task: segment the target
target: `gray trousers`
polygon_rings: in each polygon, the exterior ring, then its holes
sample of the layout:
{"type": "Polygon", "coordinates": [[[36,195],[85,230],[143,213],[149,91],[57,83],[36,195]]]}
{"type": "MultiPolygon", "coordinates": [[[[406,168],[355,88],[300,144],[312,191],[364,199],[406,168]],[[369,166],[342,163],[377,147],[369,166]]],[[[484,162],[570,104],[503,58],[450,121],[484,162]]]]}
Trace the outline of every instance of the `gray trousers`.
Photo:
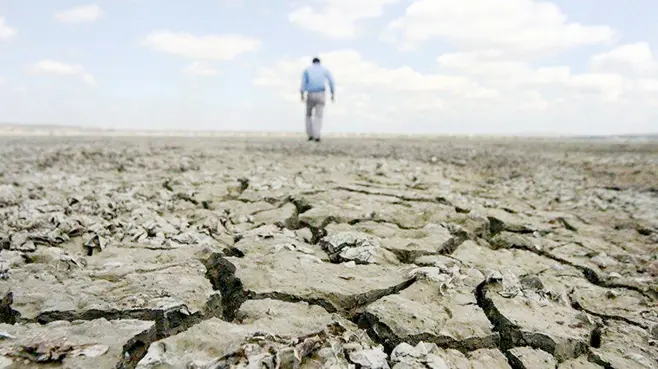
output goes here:
{"type": "Polygon", "coordinates": [[[325,92],[310,92],[307,94],[306,105],[306,132],[309,137],[316,138],[320,138],[320,134],[322,126],[323,111],[325,106],[325,92]]]}

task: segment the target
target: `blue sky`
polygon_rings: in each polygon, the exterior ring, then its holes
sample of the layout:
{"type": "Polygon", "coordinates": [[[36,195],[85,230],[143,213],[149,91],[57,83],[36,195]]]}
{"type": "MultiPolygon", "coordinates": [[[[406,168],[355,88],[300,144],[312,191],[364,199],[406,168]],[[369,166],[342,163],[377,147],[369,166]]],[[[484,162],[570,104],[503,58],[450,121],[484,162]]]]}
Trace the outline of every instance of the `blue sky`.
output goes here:
{"type": "Polygon", "coordinates": [[[626,3],[610,0],[553,1],[513,0],[305,0],[191,0],[187,2],[146,0],[49,0],[0,0],[0,119],[5,122],[65,124],[119,128],[296,131],[303,131],[303,107],[297,96],[300,73],[314,55],[319,55],[337,78],[337,102],[326,108],[325,131],[468,133],[606,133],[658,132],[658,63],[653,53],[658,39],[658,3],[644,0],[626,3]]]}

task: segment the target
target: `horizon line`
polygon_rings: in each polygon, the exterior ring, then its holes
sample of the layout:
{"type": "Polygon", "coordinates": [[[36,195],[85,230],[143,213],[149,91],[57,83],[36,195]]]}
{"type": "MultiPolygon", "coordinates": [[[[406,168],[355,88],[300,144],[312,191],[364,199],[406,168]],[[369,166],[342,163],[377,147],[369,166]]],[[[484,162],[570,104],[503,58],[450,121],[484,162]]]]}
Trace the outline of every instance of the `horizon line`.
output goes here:
{"type": "MultiPolygon", "coordinates": [[[[131,135],[142,135],[195,136],[199,135],[222,136],[304,136],[303,131],[289,131],[285,130],[273,131],[246,131],[219,129],[208,129],[204,130],[194,129],[172,128],[168,129],[150,128],[109,128],[97,126],[88,127],[53,123],[16,123],[0,122],[0,136],[4,136],[21,134],[26,135],[32,134],[45,135],[69,135],[73,134],[118,135],[124,134],[131,135]],[[34,132],[46,130],[51,132],[34,132]]],[[[330,137],[334,136],[343,137],[355,136],[364,137],[395,137],[406,136],[415,138],[422,137],[494,137],[503,138],[507,137],[540,138],[598,138],[602,139],[619,138],[635,138],[658,139],[658,132],[654,132],[596,134],[548,132],[487,133],[446,133],[396,132],[334,132],[328,131],[324,135],[330,137]]]]}

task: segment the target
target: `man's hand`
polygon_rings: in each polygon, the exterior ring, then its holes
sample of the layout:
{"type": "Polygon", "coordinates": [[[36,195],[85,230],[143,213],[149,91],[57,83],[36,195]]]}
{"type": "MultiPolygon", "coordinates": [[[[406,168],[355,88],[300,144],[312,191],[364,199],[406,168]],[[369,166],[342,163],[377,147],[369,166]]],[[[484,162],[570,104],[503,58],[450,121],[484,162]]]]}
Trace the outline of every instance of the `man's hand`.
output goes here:
{"type": "Polygon", "coordinates": [[[333,94],[331,94],[331,101],[334,102],[335,102],[335,95],[333,94]]]}
{"type": "Polygon", "coordinates": [[[301,101],[304,102],[305,100],[304,92],[301,92],[300,95],[301,101]]]}

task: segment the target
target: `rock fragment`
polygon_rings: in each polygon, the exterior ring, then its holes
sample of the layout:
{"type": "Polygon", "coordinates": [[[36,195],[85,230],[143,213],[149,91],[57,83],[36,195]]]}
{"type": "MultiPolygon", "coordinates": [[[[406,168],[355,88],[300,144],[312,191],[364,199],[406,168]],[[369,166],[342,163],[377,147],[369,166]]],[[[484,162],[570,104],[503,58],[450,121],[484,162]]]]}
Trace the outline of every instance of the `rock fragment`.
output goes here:
{"type": "MultiPolygon", "coordinates": [[[[482,309],[478,306],[473,292],[474,284],[470,286],[459,281],[447,289],[438,281],[432,280],[431,273],[429,278],[418,281],[404,291],[384,297],[366,307],[364,312],[359,318],[359,326],[367,330],[390,350],[404,342],[415,345],[422,341],[465,351],[497,347],[498,335],[482,309]]],[[[435,276],[440,276],[441,272],[435,272],[435,276]]]]}
{"type": "Polygon", "coordinates": [[[290,229],[294,229],[299,228],[297,216],[297,211],[295,205],[291,203],[286,203],[283,205],[274,209],[257,212],[251,215],[255,224],[280,224],[290,229]]]}
{"type": "Polygon", "coordinates": [[[586,353],[593,335],[600,323],[586,315],[584,320],[581,312],[572,308],[568,301],[562,300],[560,291],[538,290],[520,288],[519,294],[509,295],[501,278],[483,283],[478,289],[478,301],[491,321],[496,325],[496,329],[501,335],[501,341],[502,347],[507,348],[523,345],[546,351],[553,356],[560,362],[576,358],[586,353]]]}
{"type": "Polygon", "coordinates": [[[17,317],[19,314],[18,312],[12,309],[13,299],[13,292],[6,286],[0,286],[0,323],[5,323],[12,324],[16,323],[17,317]]]}
{"type": "Polygon", "coordinates": [[[250,301],[244,304],[244,308],[235,315],[242,317],[242,324],[229,323],[215,318],[202,322],[179,334],[151,344],[146,355],[137,366],[137,369],[155,369],[165,367],[182,368],[237,367],[249,364],[268,365],[283,360],[287,363],[284,367],[302,367],[314,359],[324,361],[330,359],[325,350],[332,350],[334,358],[344,363],[340,358],[349,357],[349,349],[367,350],[373,347],[371,341],[365,336],[358,334],[356,327],[339,317],[329,314],[321,308],[303,303],[290,303],[266,299],[258,301],[250,301]]]}
{"type": "Polygon", "coordinates": [[[650,342],[649,332],[639,327],[634,326],[621,322],[609,321],[607,325],[601,330],[600,347],[594,347],[589,350],[593,353],[589,356],[591,361],[605,368],[618,369],[653,369],[658,367],[658,347],[650,342]]]}
{"type": "Polygon", "coordinates": [[[378,346],[373,348],[353,351],[349,353],[349,361],[354,364],[360,366],[358,367],[373,369],[390,369],[387,361],[388,355],[384,351],[382,346],[378,346]]]}
{"type": "Polygon", "coordinates": [[[5,281],[0,280],[0,289],[11,291],[13,297],[10,306],[18,315],[20,321],[35,321],[46,323],[58,320],[91,320],[102,317],[110,319],[122,319],[127,318],[156,321],[158,334],[172,334],[194,323],[203,317],[221,314],[220,297],[219,292],[215,291],[205,275],[206,271],[202,263],[189,251],[170,252],[166,255],[150,250],[111,248],[89,260],[86,268],[59,269],[59,264],[28,264],[12,273],[11,278],[5,281]],[[171,283],[173,277],[177,283],[171,283]]]}
{"type": "Polygon", "coordinates": [[[526,347],[510,349],[507,353],[510,363],[513,368],[524,369],[555,369],[557,366],[557,362],[554,357],[545,351],[533,349],[526,347]]]}
{"type": "Polygon", "coordinates": [[[612,289],[597,286],[581,279],[565,278],[560,282],[572,289],[569,296],[574,305],[592,314],[608,319],[613,319],[625,321],[642,327],[648,329],[653,324],[658,323],[658,308],[655,302],[637,291],[622,288],[612,289]]]}
{"type": "Polygon", "coordinates": [[[32,252],[36,250],[36,246],[27,233],[15,233],[11,235],[10,247],[8,248],[11,250],[25,252],[32,252]]]}
{"type": "Polygon", "coordinates": [[[363,233],[357,232],[340,232],[332,233],[320,240],[319,245],[328,255],[331,261],[337,263],[352,261],[358,264],[388,264],[395,265],[400,263],[396,257],[389,251],[382,248],[378,240],[363,233]]]}
{"type": "Polygon", "coordinates": [[[385,239],[382,243],[384,247],[393,252],[403,261],[408,262],[413,262],[419,257],[427,255],[443,255],[450,254],[460,245],[460,240],[452,235],[448,229],[442,226],[435,224],[428,224],[418,230],[408,230],[400,233],[394,237],[385,239]]]}
{"type": "Polygon", "coordinates": [[[655,260],[651,262],[648,268],[648,270],[649,274],[653,277],[658,277],[658,260],[655,260]]]}
{"type": "Polygon", "coordinates": [[[2,258],[2,254],[0,254],[0,280],[5,280],[9,278],[10,269],[10,265],[8,261],[7,261],[2,258]]]}
{"type": "Polygon", "coordinates": [[[562,260],[582,270],[584,274],[590,282],[600,285],[625,286],[658,296],[658,286],[654,278],[638,275],[636,264],[632,255],[600,240],[586,238],[581,241],[571,242],[547,249],[546,253],[557,260],[562,260]],[[618,260],[627,260],[622,263],[618,260]]]}
{"type": "Polygon", "coordinates": [[[542,245],[543,241],[539,238],[531,237],[521,234],[504,231],[494,236],[491,240],[491,245],[493,249],[506,249],[517,248],[524,249],[535,252],[541,252],[543,248],[542,245]]]}
{"type": "Polygon", "coordinates": [[[414,347],[407,343],[403,343],[394,348],[391,354],[391,362],[393,365],[393,369],[423,369],[427,368],[438,369],[450,369],[454,368],[465,369],[510,369],[508,361],[502,353],[495,349],[483,349],[472,351],[465,355],[459,351],[451,349],[441,349],[435,344],[420,342],[414,347]]]}
{"type": "Polygon", "coordinates": [[[454,213],[454,208],[442,204],[416,202],[403,205],[394,197],[379,195],[369,195],[340,190],[326,192],[308,197],[306,200],[313,208],[299,215],[299,221],[316,229],[320,229],[331,223],[353,223],[361,221],[378,221],[396,224],[404,228],[421,228],[430,223],[440,223],[447,220],[449,215],[454,213]]]}
{"type": "Polygon", "coordinates": [[[87,250],[87,255],[91,256],[94,252],[98,252],[102,251],[106,248],[107,244],[107,240],[103,237],[99,235],[91,235],[88,240],[83,243],[84,248],[87,250]]]}
{"type": "Polygon", "coordinates": [[[481,349],[468,353],[468,357],[472,367],[472,369],[511,369],[506,358],[503,353],[496,349],[481,349]]]}
{"type": "Polygon", "coordinates": [[[435,346],[420,341],[415,347],[407,343],[401,343],[392,350],[391,355],[391,362],[394,363],[394,367],[400,367],[407,366],[411,367],[416,366],[424,366],[427,356],[435,346]]]}
{"type": "Polygon", "coordinates": [[[18,205],[19,199],[19,194],[13,186],[8,185],[4,184],[0,184],[0,207],[8,207],[18,205]]]}
{"type": "Polygon", "coordinates": [[[542,275],[543,274],[553,275],[557,274],[564,275],[582,276],[582,273],[575,268],[569,266],[526,250],[520,249],[503,249],[493,250],[479,245],[472,241],[468,240],[461,244],[452,256],[464,265],[476,268],[484,274],[488,274],[488,271],[496,271],[500,273],[502,278],[502,271],[508,271],[516,276],[542,275]]]}
{"type": "Polygon", "coordinates": [[[469,212],[465,214],[459,212],[448,220],[457,226],[466,234],[469,239],[482,238],[486,239],[490,237],[490,226],[489,219],[485,216],[476,212],[469,212]]]}
{"type": "Polygon", "coordinates": [[[483,208],[475,210],[488,218],[489,237],[494,236],[504,231],[518,233],[530,233],[547,230],[547,227],[543,227],[528,216],[524,217],[519,214],[514,214],[499,208],[483,208]]]}
{"type": "Polygon", "coordinates": [[[395,254],[399,260],[405,263],[413,263],[419,258],[430,255],[443,255],[452,253],[459,245],[461,240],[451,234],[448,229],[440,225],[431,223],[426,225],[419,229],[402,229],[395,224],[368,221],[349,226],[344,224],[327,226],[327,230],[330,235],[335,232],[342,232],[357,231],[367,234],[385,249],[395,254]]]}
{"type": "Polygon", "coordinates": [[[278,227],[269,225],[256,228],[240,234],[238,241],[230,247],[230,252],[231,256],[258,255],[262,255],[278,253],[284,251],[292,251],[316,257],[320,259],[329,261],[328,256],[317,246],[308,243],[294,232],[287,229],[279,229],[278,227]]]}
{"type": "Polygon", "coordinates": [[[288,301],[305,301],[319,305],[331,312],[341,311],[345,312],[370,303],[386,295],[400,291],[412,284],[414,279],[408,277],[406,269],[392,266],[362,265],[350,268],[342,264],[325,263],[313,256],[289,251],[283,251],[276,254],[249,256],[239,258],[214,255],[206,263],[212,283],[222,293],[225,318],[230,320],[240,304],[248,298],[276,298],[288,301]]]}
{"type": "Polygon", "coordinates": [[[557,369],[605,369],[599,365],[589,361],[585,355],[577,359],[569,360],[558,365],[557,369]]]}
{"type": "Polygon", "coordinates": [[[134,368],[139,360],[143,357],[149,344],[156,340],[156,330],[153,322],[134,320],[120,320],[108,321],[102,318],[97,320],[68,322],[56,321],[43,326],[38,324],[14,325],[0,324],[0,331],[8,333],[7,337],[0,339],[0,364],[4,364],[3,368],[68,368],[72,369],[93,368],[103,369],[134,368]]]}
{"type": "Polygon", "coordinates": [[[602,252],[595,256],[591,257],[590,261],[599,267],[599,268],[606,269],[606,268],[615,266],[619,264],[615,259],[610,257],[604,252],[602,252]]]}

